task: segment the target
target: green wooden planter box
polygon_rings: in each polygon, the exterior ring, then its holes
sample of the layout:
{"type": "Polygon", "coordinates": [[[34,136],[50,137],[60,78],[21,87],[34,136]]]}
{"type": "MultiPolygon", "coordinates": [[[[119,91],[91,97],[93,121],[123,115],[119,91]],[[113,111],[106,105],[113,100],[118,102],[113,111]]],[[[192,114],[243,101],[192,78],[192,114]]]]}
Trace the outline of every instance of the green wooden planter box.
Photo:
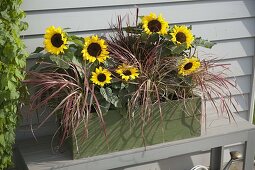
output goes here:
{"type": "Polygon", "coordinates": [[[200,136],[201,132],[200,120],[201,114],[201,99],[198,97],[190,99],[186,99],[184,104],[183,100],[169,101],[161,104],[163,115],[163,122],[161,120],[158,108],[156,106],[150,120],[144,127],[144,138],[142,136],[142,131],[141,129],[142,121],[136,116],[132,122],[125,116],[125,111],[116,110],[114,111],[110,111],[103,117],[106,124],[106,129],[108,136],[108,145],[105,136],[99,124],[99,119],[95,117],[91,121],[89,128],[89,137],[85,139],[82,126],[79,127],[76,132],[77,143],[73,138],[72,142],[73,154],[73,158],[76,159],[120,151],[142,147],[144,147],[143,138],[145,142],[146,146],[177,140],[199,136],[200,136]],[[76,149],[77,145],[78,144],[79,151],[76,149]],[[163,126],[164,132],[161,130],[163,126]]]}

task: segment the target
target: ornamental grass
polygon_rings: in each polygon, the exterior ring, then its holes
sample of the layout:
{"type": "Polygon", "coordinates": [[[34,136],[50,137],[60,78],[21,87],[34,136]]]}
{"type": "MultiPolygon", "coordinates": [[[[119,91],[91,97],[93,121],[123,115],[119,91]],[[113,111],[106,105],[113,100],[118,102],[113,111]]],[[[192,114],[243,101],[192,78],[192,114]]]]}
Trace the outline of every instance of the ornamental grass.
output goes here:
{"type": "Polygon", "coordinates": [[[193,35],[191,26],[179,25],[170,26],[163,16],[152,13],[145,16],[137,16],[135,24],[130,24],[124,25],[121,17],[117,17],[117,23],[107,37],[98,35],[83,37],[68,34],[65,29],[58,27],[51,26],[46,29],[44,40],[44,47],[39,47],[31,55],[37,58],[37,62],[27,74],[27,78],[24,82],[34,89],[35,93],[31,97],[31,109],[35,110],[45,106],[50,106],[51,110],[39,126],[43,125],[50,117],[56,115],[60,119],[61,139],[61,144],[70,136],[75,136],[76,129],[80,126],[84,126],[84,134],[85,138],[89,136],[89,122],[95,115],[101,119],[99,125],[104,132],[107,140],[107,129],[104,120],[104,114],[113,109],[123,109],[127,110],[127,117],[132,121],[136,113],[143,122],[142,126],[149,123],[152,113],[153,108],[157,107],[162,119],[161,103],[171,100],[183,100],[184,104],[186,99],[201,96],[204,100],[209,100],[215,107],[218,112],[225,111],[230,119],[232,115],[228,101],[234,106],[229,89],[231,87],[235,87],[235,83],[228,81],[223,71],[228,69],[227,65],[218,64],[216,58],[210,58],[200,59],[197,53],[197,47],[212,48],[213,43],[193,35]],[[218,109],[214,100],[217,97],[221,102],[221,110],[218,109]],[[141,112],[134,112],[139,108],[141,112]],[[213,70],[219,70],[217,73],[213,70]]]}

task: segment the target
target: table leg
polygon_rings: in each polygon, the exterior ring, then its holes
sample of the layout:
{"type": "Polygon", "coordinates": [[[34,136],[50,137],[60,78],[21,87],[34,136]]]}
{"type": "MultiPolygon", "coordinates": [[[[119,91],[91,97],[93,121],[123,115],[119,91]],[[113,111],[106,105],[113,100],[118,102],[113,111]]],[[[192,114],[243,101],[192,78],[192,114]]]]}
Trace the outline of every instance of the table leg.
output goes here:
{"type": "Polygon", "coordinates": [[[223,158],[224,154],[223,153],[224,151],[222,145],[221,147],[213,148],[211,149],[210,160],[210,170],[221,170],[223,166],[223,158]]]}
{"type": "Polygon", "coordinates": [[[245,151],[243,167],[244,170],[253,170],[254,166],[254,162],[255,146],[255,130],[248,132],[248,139],[245,143],[245,151]]]}

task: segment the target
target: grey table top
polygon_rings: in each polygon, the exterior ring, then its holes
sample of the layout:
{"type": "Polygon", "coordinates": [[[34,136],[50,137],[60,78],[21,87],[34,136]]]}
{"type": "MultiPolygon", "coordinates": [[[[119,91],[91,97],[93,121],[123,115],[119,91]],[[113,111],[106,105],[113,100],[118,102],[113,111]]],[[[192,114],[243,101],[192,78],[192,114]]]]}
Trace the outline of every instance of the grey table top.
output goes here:
{"type": "Polygon", "coordinates": [[[253,125],[240,117],[236,116],[234,121],[229,122],[227,118],[215,116],[207,117],[206,126],[203,122],[202,132],[201,136],[187,139],[164,143],[146,147],[146,152],[144,148],[139,148],[97,156],[75,160],[71,160],[71,153],[66,150],[62,152],[53,152],[50,144],[52,136],[40,137],[37,142],[33,139],[18,141],[18,145],[26,163],[31,170],[60,169],[107,169],[147,162],[153,161],[184,154],[198,151],[209,150],[214,147],[222,146],[239,142],[246,142],[248,132],[255,129],[253,125]]]}

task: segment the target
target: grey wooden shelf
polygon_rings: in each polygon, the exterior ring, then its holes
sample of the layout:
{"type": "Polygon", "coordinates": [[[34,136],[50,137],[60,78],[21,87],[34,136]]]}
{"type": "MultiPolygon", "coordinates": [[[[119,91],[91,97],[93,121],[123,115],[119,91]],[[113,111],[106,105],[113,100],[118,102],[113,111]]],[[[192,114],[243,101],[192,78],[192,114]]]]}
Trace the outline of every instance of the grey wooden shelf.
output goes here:
{"type": "Polygon", "coordinates": [[[98,170],[109,169],[139,164],[154,161],[185,154],[201,151],[212,150],[213,156],[211,156],[211,164],[213,165],[213,169],[219,170],[222,166],[222,148],[226,145],[244,142],[245,146],[244,170],[251,170],[253,167],[253,161],[255,150],[255,127],[249,122],[236,115],[235,122],[230,123],[226,118],[211,117],[207,118],[207,122],[214,122],[202,128],[202,133],[200,137],[190,138],[188,139],[170,142],[149,146],[145,148],[140,148],[123,151],[97,156],[76,160],[71,160],[71,153],[67,150],[60,153],[53,152],[50,144],[51,140],[51,136],[40,137],[37,142],[33,139],[18,141],[18,145],[26,163],[29,169],[34,170],[59,169],[66,170],[70,169],[75,170],[98,170]]]}

